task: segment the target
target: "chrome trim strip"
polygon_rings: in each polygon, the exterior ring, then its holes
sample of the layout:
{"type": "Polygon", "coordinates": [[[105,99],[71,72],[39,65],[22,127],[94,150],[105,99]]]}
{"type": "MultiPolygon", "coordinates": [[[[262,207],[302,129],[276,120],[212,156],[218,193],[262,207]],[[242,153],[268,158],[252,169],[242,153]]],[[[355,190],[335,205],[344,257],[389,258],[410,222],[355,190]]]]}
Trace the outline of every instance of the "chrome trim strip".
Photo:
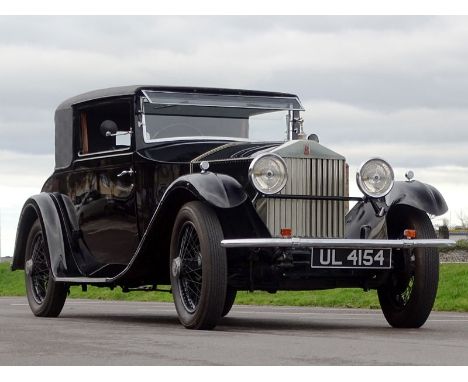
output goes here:
{"type": "MultiPolygon", "coordinates": [[[[130,147],[117,149],[101,151],[97,152],[93,152],[85,154],[83,154],[80,152],[78,152],[78,157],[81,159],[86,159],[92,157],[98,156],[104,154],[108,154],[126,152],[124,151],[132,153],[131,152],[131,146],[128,146],[130,147]]],[[[108,155],[111,156],[113,155],[108,155]]]]}
{"type": "MultiPolygon", "coordinates": [[[[249,98],[253,99],[258,98],[284,99],[288,99],[295,100],[299,104],[300,108],[266,108],[264,107],[260,110],[290,110],[305,111],[305,110],[298,96],[280,96],[252,95],[226,94],[204,93],[199,93],[197,94],[204,95],[230,97],[234,98],[239,97],[249,98]]],[[[218,107],[222,108],[227,107],[231,108],[254,109],[259,109],[256,107],[251,106],[247,107],[241,107],[233,105],[221,106],[217,105],[203,104],[191,104],[187,102],[181,102],[177,103],[173,102],[171,103],[167,103],[162,105],[194,106],[211,107],[218,107]]],[[[147,90],[141,90],[146,99],[148,99],[149,103],[156,104],[150,100],[152,98],[147,94],[151,93],[168,94],[190,94],[195,95],[196,93],[192,93],[184,91],[169,91],[147,90]]]]}
{"type": "Polygon", "coordinates": [[[202,159],[206,158],[208,156],[224,149],[228,147],[229,147],[241,144],[238,142],[231,142],[214,148],[206,152],[191,160],[191,165],[194,163],[202,161],[202,159]]]}
{"type": "Polygon", "coordinates": [[[146,123],[144,126],[144,141],[145,143],[168,142],[183,141],[206,140],[212,140],[214,141],[219,140],[223,141],[244,142],[252,142],[247,138],[228,137],[218,136],[187,136],[163,138],[151,139],[146,139],[146,123]]]}
{"type": "MultiPolygon", "coordinates": [[[[82,156],[75,160],[74,162],[80,162],[84,161],[102,159],[114,157],[130,156],[134,155],[132,151],[125,150],[127,151],[123,153],[116,152],[119,150],[115,150],[108,153],[115,153],[115,154],[95,156],[90,156],[93,154],[85,155],[87,156],[82,156]]],[[[98,154],[104,154],[107,152],[101,152],[98,154]]]]}
{"type": "Polygon", "coordinates": [[[292,238],[263,238],[241,239],[227,239],[221,241],[221,246],[227,248],[252,247],[256,248],[279,247],[287,247],[291,248],[304,247],[337,248],[357,248],[361,249],[372,248],[377,248],[381,249],[388,248],[426,248],[447,247],[455,245],[455,241],[443,239],[405,239],[395,240],[391,239],[387,240],[377,239],[325,239],[303,238],[294,237],[292,238]]]}

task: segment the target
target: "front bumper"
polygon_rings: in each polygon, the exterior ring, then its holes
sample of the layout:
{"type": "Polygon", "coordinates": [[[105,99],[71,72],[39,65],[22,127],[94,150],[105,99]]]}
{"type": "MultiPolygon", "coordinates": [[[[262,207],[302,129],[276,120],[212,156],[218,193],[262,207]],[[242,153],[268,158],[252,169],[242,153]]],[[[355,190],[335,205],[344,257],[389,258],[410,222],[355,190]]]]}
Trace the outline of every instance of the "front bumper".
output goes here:
{"type": "Polygon", "coordinates": [[[449,247],[455,245],[455,241],[444,239],[401,239],[397,240],[373,239],[325,239],[303,238],[294,238],[262,238],[240,239],[229,239],[221,241],[221,246],[227,248],[260,248],[275,247],[298,248],[316,247],[321,248],[380,249],[390,248],[394,249],[409,248],[426,248],[449,247]]]}

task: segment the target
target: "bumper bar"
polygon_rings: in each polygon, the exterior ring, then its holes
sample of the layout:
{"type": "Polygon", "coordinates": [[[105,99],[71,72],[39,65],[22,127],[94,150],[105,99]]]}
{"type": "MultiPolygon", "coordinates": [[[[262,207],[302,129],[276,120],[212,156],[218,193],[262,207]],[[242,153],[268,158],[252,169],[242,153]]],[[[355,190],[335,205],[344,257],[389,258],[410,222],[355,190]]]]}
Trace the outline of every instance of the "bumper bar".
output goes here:
{"type": "Polygon", "coordinates": [[[227,248],[253,247],[254,248],[277,247],[299,248],[306,247],[333,248],[380,249],[389,248],[426,248],[449,247],[455,245],[455,241],[443,239],[401,239],[397,240],[373,239],[325,239],[303,238],[296,238],[263,238],[241,239],[229,239],[221,241],[221,246],[227,248]]]}

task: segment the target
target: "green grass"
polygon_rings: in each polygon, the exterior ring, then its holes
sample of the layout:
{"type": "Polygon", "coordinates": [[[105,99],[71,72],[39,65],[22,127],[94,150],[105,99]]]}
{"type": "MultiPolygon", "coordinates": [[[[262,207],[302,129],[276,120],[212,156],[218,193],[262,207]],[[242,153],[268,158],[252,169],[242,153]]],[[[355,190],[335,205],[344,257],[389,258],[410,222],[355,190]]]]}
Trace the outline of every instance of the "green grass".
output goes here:
{"type": "Polygon", "coordinates": [[[442,311],[468,311],[468,264],[442,264],[438,292],[434,309],[442,311]]]}
{"type": "Polygon", "coordinates": [[[11,272],[9,263],[0,263],[0,296],[21,296],[25,295],[24,275],[23,271],[11,272]]]}
{"type": "MultiPolygon", "coordinates": [[[[376,291],[363,292],[359,289],[333,289],[335,290],[318,291],[282,292],[271,294],[264,292],[239,292],[235,304],[274,305],[307,306],[365,308],[379,308],[376,291]]],[[[439,288],[434,310],[468,312],[468,264],[441,264],[439,288]]],[[[164,292],[138,292],[124,293],[118,288],[112,291],[106,288],[89,287],[88,292],[82,292],[80,287],[71,287],[70,298],[82,298],[112,300],[153,301],[172,302],[172,295],[164,292]]],[[[11,272],[8,264],[0,264],[0,296],[21,296],[25,294],[23,271],[11,272]]]]}
{"type": "MultiPolygon", "coordinates": [[[[274,295],[263,292],[248,293],[244,292],[239,293],[235,304],[281,305],[304,306],[339,307],[358,308],[370,308],[368,309],[380,308],[376,290],[365,292],[361,289],[332,289],[334,290],[290,292],[281,291],[274,295]]],[[[434,306],[434,310],[445,311],[453,311],[468,312],[468,264],[441,264],[440,271],[440,278],[437,297],[434,306]]]]}

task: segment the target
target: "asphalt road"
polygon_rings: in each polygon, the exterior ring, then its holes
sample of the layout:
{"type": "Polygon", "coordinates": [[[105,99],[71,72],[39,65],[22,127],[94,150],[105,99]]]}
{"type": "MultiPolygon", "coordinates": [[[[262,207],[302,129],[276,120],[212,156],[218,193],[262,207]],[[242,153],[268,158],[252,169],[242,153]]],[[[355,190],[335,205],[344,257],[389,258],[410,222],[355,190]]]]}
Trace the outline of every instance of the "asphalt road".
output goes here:
{"type": "Polygon", "coordinates": [[[433,313],[424,327],[416,330],[393,329],[388,326],[380,311],[341,309],[243,306],[236,306],[214,331],[194,331],[184,329],[179,323],[173,305],[165,303],[80,300],[68,300],[59,318],[35,318],[30,311],[25,298],[0,298],[0,365],[468,365],[468,313],[433,313]]]}

